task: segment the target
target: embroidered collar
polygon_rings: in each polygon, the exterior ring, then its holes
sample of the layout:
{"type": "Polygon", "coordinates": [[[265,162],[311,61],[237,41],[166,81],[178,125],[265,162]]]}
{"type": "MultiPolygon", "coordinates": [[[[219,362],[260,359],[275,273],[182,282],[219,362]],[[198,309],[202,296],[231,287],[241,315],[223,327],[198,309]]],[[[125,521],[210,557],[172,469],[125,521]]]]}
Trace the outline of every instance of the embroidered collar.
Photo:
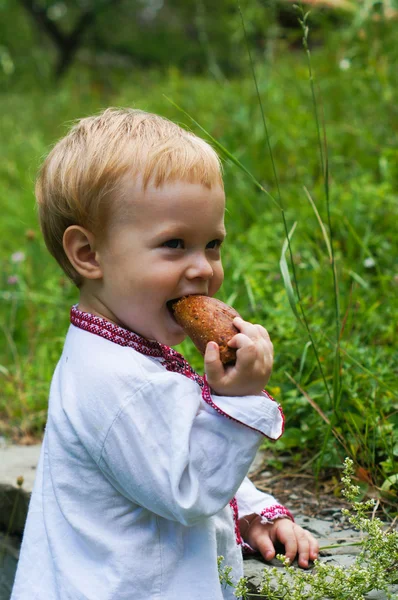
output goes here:
{"type": "Polygon", "coordinates": [[[80,311],[75,304],[71,309],[70,314],[70,320],[72,324],[79,328],[104,338],[119,345],[131,347],[138,352],[147,356],[161,359],[161,364],[169,371],[180,373],[195,381],[203,388],[204,384],[204,378],[197,374],[181,354],[168,346],[155,341],[151,341],[133,332],[116,325],[101,317],[86,312],[80,311]]]}

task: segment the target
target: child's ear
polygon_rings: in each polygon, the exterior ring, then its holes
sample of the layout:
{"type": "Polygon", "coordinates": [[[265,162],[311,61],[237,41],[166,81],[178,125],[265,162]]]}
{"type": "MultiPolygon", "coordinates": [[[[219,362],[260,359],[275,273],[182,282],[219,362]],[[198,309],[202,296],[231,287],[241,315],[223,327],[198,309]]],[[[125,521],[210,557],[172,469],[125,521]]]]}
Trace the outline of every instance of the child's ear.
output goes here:
{"type": "Polygon", "coordinates": [[[72,225],[65,230],[63,237],[63,248],[70,262],[77,272],[85,279],[100,279],[102,276],[102,270],[97,258],[97,252],[95,249],[95,238],[93,234],[83,227],[76,225],[72,225]]]}

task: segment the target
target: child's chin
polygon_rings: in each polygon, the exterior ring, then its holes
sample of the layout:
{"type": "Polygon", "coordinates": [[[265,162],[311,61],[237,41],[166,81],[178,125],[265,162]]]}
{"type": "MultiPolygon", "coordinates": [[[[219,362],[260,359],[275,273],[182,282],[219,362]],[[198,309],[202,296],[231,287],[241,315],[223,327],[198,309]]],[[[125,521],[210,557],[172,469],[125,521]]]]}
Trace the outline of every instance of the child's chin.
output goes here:
{"type": "Polygon", "coordinates": [[[171,336],[170,335],[168,340],[165,344],[169,346],[176,346],[180,344],[185,340],[186,336],[187,335],[181,334],[183,335],[177,335],[171,336]]]}
{"type": "Polygon", "coordinates": [[[161,337],[163,338],[156,341],[158,341],[165,345],[170,346],[174,346],[178,345],[183,342],[186,337],[186,335],[182,330],[179,332],[165,332],[161,337]]]}
{"type": "Polygon", "coordinates": [[[170,312],[168,311],[167,317],[167,321],[165,323],[166,327],[163,333],[164,335],[164,339],[159,341],[164,344],[170,346],[174,346],[182,343],[187,336],[182,328],[176,321],[170,312]]]}

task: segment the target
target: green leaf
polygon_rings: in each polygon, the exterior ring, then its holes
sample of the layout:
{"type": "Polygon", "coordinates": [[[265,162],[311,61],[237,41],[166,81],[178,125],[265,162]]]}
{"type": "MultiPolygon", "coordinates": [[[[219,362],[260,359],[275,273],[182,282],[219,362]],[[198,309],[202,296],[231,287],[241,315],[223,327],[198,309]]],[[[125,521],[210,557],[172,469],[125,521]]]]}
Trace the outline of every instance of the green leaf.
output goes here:
{"type": "Polygon", "coordinates": [[[322,220],[315,204],[307,188],[304,186],[304,190],[307,197],[315,214],[320,226],[325,242],[327,248],[330,261],[332,261],[332,251],[330,241],[327,233],[326,228],[322,220]]]}
{"type": "Polygon", "coordinates": [[[392,486],[396,484],[398,484],[398,473],[396,473],[392,475],[385,480],[382,485],[381,488],[383,491],[389,491],[392,486]]]}
{"type": "Polygon", "coordinates": [[[288,298],[291,308],[299,323],[303,326],[301,318],[297,310],[296,306],[297,302],[295,296],[286,259],[286,251],[290,244],[290,240],[293,235],[297,222],[295,222],[283,244],[281,256],[280,261],[280,268],[284,284],[288,298]]]}
{"type": "Polygon", "coordinates": [[[7,368],[2,365],[0,365],[0,373],[6,376],[10,375],[9,374],[9,370],[7,368]]]}
{"type": "Polygon", "coordinates": [[[348,272],[349,275],[360,285],[365,289],[369,289],[369,285],[362,277],[352,270],[348,270],[348,271],[344,269],[344,271],[348,272]]]}
{"type": "Polygon", "coordinates": [[[301,380],[303,371],[307,355],[308,350],[312,343],[313,342],[309,341],[305,344],[304,350],[302,354],[300,365],[299,375],[298,377],[299,383],[301,380]]]}

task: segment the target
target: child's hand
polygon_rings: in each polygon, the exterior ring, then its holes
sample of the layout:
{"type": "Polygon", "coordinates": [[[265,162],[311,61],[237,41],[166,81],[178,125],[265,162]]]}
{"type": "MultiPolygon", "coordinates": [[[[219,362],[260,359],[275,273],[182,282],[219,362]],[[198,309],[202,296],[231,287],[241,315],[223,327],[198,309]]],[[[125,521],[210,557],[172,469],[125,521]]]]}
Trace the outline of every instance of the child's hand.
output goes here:
{"type": "Polygon", "coordinates": [[[218,344],[210,341],[206,348],[205,359],[205,368],[207,380],[211,388],[219,395],[231,396],[260,395],[270,377],[273,363],[273,346],[267,331],[262,326],[249,323],[237,316],[233,322],[235,326],[239,331],[227,344],[231,347],[237,349],[235,365],[224,367],[220,360],[218,344]]]}
{"type": "Polygon", "coordinates": [[[277,541],[285,546],[285,556],[292,562],[298,554],[298,563],[300,567],[307,568],[309,564],[309,560],[313,561],[318,557],[319,547],[317,540],[310,533],[294,523],[289,518],[280,518],[271,523],[261,524],[261,516],[255,515],[250,521],[250,517],[241,520],[241,532],[244,539],[254,550],[258,550],[267,561],[272,560],[276,554],[274,545],[277,541]]]}

